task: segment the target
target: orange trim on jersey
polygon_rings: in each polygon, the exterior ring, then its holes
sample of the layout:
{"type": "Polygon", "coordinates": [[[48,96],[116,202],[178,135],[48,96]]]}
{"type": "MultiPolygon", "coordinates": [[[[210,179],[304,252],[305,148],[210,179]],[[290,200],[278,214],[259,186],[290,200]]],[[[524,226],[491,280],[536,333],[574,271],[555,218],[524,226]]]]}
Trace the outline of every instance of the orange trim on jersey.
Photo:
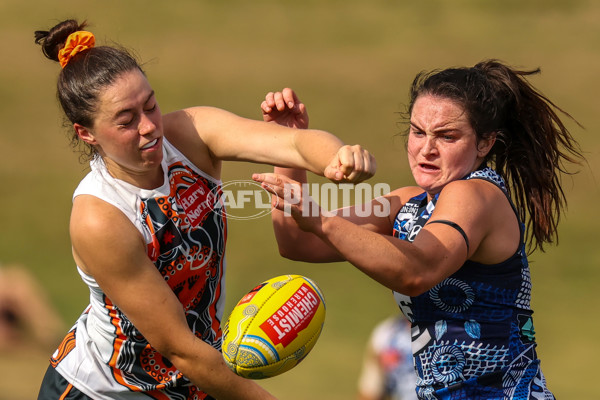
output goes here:
{"type": "MultiPolygon", "coordinates": [[[[141,391],[141,389],[137,386],[129,384],[125,379],[120,369],[116,367],[121,348],[126,339],[119,324],[121,320],[118,316],[118,312],[109,299],[105,296],[105,307],[108,311],[112,324],[115,328],[115,333],[116,337],[113,346],[113,352],[111,358],[108,363],[113,373],[113,376],[118,383],[135,392],[141,391]]],[[[157,392],[152,392],[156,399],[157,400],[169,400],[169,397],[161,393],[159,390],[166,388],[166,383],[155,385],[157,392]]],[[[182,374],[180,372],[177,377],[181,378],[182,374]]],[[[152,349],[149,344],[147,348],[152,349]]]]}
{"type": "Polygon", "coordinates": [[[66,398],[73,388],[73,385],[69,383],[66,388],[62,395],[60,396],[58,400],[62,400],[66,399],[66,398]]]}
{"type": "Polygon", "coordinates": [[[54,368],[74,349],[76,344],[75,335],[75,329],[73,329],[64,337],[58,348],[56,352],[57,356],[50,359],[50,363],[54,368]]]}
{"type": "Polygon", "coordinates": [[[144,394],[151,396],[153,399],[158,400],[171,400],[171,397],[170,397],[161,391],[157,390],[155,390],[148,392],[144,392],[144,394]]]}
{"type": "Polygon", "coordinates": [[[134,391],[139,391],[138,387],[128,384],[123,377],[119,369],[116,367],[121,348],[125,337],[119,324],[120,320],[118,313],[111,301],[105,295],[105,308],[108,312],[112,324],[115,328],[115,339],[113,345],[113,352],[108,364],[112,367],[113,374],[116,381],[122,385],[134,391]]]}

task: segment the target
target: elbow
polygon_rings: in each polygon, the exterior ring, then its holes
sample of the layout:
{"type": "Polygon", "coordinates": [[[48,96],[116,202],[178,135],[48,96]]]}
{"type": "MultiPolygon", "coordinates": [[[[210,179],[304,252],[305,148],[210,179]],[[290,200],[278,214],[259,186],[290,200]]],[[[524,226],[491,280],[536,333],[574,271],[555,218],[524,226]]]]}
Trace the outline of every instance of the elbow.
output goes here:
{"type": "Polygon", "coordinates": [[[182,368],[182,364],[186,365],[183,361],[187,358],[186,350],[189,350],[189,347],[186,349],[179,345],[179,343],[171,343],[166,340],[154,340],[150,344],[157,352],[167,359],[181,370],[182,368]]]}
{"type": "Polygon", "coordinates": [[[275,234],[278,250],[281,257],[296,261],[306,261],[306,241],[300,238],[297,232],[289,229],[277,229],[276,227],[275,234]],[[303,245],[299,245],[299,243],[303,243],[303,245]]]}
{"type": "Polygon", "coordinates": [[[190,360],[194,358],[194,353],[198,353],[198,339],[187,325],[179,324],[175,324],[172,329],[162,330],[150,337],[146,337],[150,345],[162,356],[167,359],[180,370],[185,373],[189,368],[190,360]]]}
{"type": "Polygon", "coordinates": [[[299,251],[297,246],[292,246],[279,243],[278,246],[279,254],[284,258],[289,259],[293,261],[305,261],[305,257],[303,257],[301,252],[299,251]]]}
{"type": "MultiPolygon", "coordinates": [[[[445,270],[438,260],[434,260],[427,253],[413,253],[411,258],[404,258],[404,262],[397,262],[388,268],[393,268],[397,271],[394,281],[397,287],[392,290],[405,295],[412,297],[420,296],[428,291],[438,284],[444,278],[440,273],[440,269],[445,270]],[[397,267],[399,263],[401,267],[397,267]]],[[[411,249],[415,249],[413,246],[411,249]]]]}
{"type": "Polygon", "coordinates": [[[411,297],[416,297],[424,293],[428,290],[418,286],[412,286],[410,287],[405,289],[400,292],[401,293],[411,297]]]}
{"type": "Polygon", "coordinates": [[[287,248],[280,245],[279,247],[278,245],[279,254],[281,257],[289,259],[294,260],[293,255],[293,253],[287,248]]]}
{"type": "Polygon", "coordinates": [[[414,297],[418,296],[428,291],[432,287],[428,281],[421,276],[409,276],[398,279],[398,282],[393,289],[396,292],[403,294],[407,296],[414,297]]]}

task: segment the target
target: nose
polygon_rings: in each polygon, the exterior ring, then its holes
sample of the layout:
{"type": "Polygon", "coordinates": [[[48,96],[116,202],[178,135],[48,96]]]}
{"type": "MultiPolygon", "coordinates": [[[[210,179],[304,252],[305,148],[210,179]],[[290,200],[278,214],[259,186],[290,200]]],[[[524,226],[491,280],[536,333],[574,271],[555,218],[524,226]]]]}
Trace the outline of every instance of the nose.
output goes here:
{"type": "Polygon", "coordinates": [[[147,115],[143,113],[140,119],[140,121],[138,126],[138,130],[140,134],[140,135],[144,136],[149,134],[155,131],[157,126],[155,122],[147,115]]]}
{"type": "Polygon", "coordinates": [[[435,154],[437,151],[436,145],[434,137],[430,135],[426,135],[421,148],[421,153],[423,156],[427,156],[433,154],[435,154]]]}

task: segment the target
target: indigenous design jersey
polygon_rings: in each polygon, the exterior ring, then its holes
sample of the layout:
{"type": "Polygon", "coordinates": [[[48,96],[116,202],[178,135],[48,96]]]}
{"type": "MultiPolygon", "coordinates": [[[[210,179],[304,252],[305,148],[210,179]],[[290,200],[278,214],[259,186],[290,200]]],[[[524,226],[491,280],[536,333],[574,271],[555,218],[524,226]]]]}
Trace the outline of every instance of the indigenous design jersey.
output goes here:
{"type": "MultiPolygon", "coordinates": [[[[428,291],[414,298],[394,292],[396,301],[403,313],[412,323],[412,348],[417,380],[417,392],[420,399],[554,399],[553,395],[547,389],[537,356],[530,303],[531,281],[524,243],[524,227],[521,222],[521,246],[513,256],[500,264],[488,265],[468,261],[455,273],[428,291]]],[[[413,241],[434,211],[438,195],[428,202],[426,192],[413,198],[402,207],[395,220],[393,235],[403,240],[413,241]]],[[[468,175],[465,179],[482,179],[492,182],[507,194],[504,180],[491,168],[485,167],[468,175]]]]}
{"type": "MultiPolygon", "coordinates": [[[[221,202],[221,183],[198,169],[178,151],[165,140],[162,166],[165,176],[163,186],[153,190],[143,190],[111,177],[100,158],[91,163],[92,170],[76,189],[74,196],[86,194],[93,195],[114,205],[126,215],[142,234],[147,244],[147,254],[180,301],[184,309],[190,329],[200,338],[220,351],[221,345],[220,321],[222,317],[224,300],[226,221],[221,202]]],[[[152,348],[126,317],[103,292],[93,278],[78,270],[90,290],[90,304],[54,354],[50,362],[66,379],[81,391],[95,399],[202,399],[209,398],[180,373],[169,361],[152,348]]],[[[152,293],[147,293],[147,301],[151,304],[153,300],[152,293]]]]}

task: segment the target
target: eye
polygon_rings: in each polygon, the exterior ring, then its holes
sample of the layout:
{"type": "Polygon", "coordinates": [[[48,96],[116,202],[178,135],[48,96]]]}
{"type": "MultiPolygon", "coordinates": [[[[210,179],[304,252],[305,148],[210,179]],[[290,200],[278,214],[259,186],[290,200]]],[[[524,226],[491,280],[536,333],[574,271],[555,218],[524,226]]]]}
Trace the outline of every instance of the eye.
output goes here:
{"type": "Polygon", "coordinates": [[[414,127],[411,127],[409,132],[411,135],[420,136],[424,135],[424,132],[414,127]]]}
{"type": "Polygon", "coordinates": [[[145,111],[148,112],[152,112],[156,110],[157,108],[157,103],[153,103],[152,106],[145,108],[144,112],[145,111]]]}
{"type": "Polygon", "coordinates": [[[133,123],[134,119],[132,116],[131,118],[125,119],[117,122],[117,126],[118,125],[122,127],[127,127],[131,125],[133,123]]]}

